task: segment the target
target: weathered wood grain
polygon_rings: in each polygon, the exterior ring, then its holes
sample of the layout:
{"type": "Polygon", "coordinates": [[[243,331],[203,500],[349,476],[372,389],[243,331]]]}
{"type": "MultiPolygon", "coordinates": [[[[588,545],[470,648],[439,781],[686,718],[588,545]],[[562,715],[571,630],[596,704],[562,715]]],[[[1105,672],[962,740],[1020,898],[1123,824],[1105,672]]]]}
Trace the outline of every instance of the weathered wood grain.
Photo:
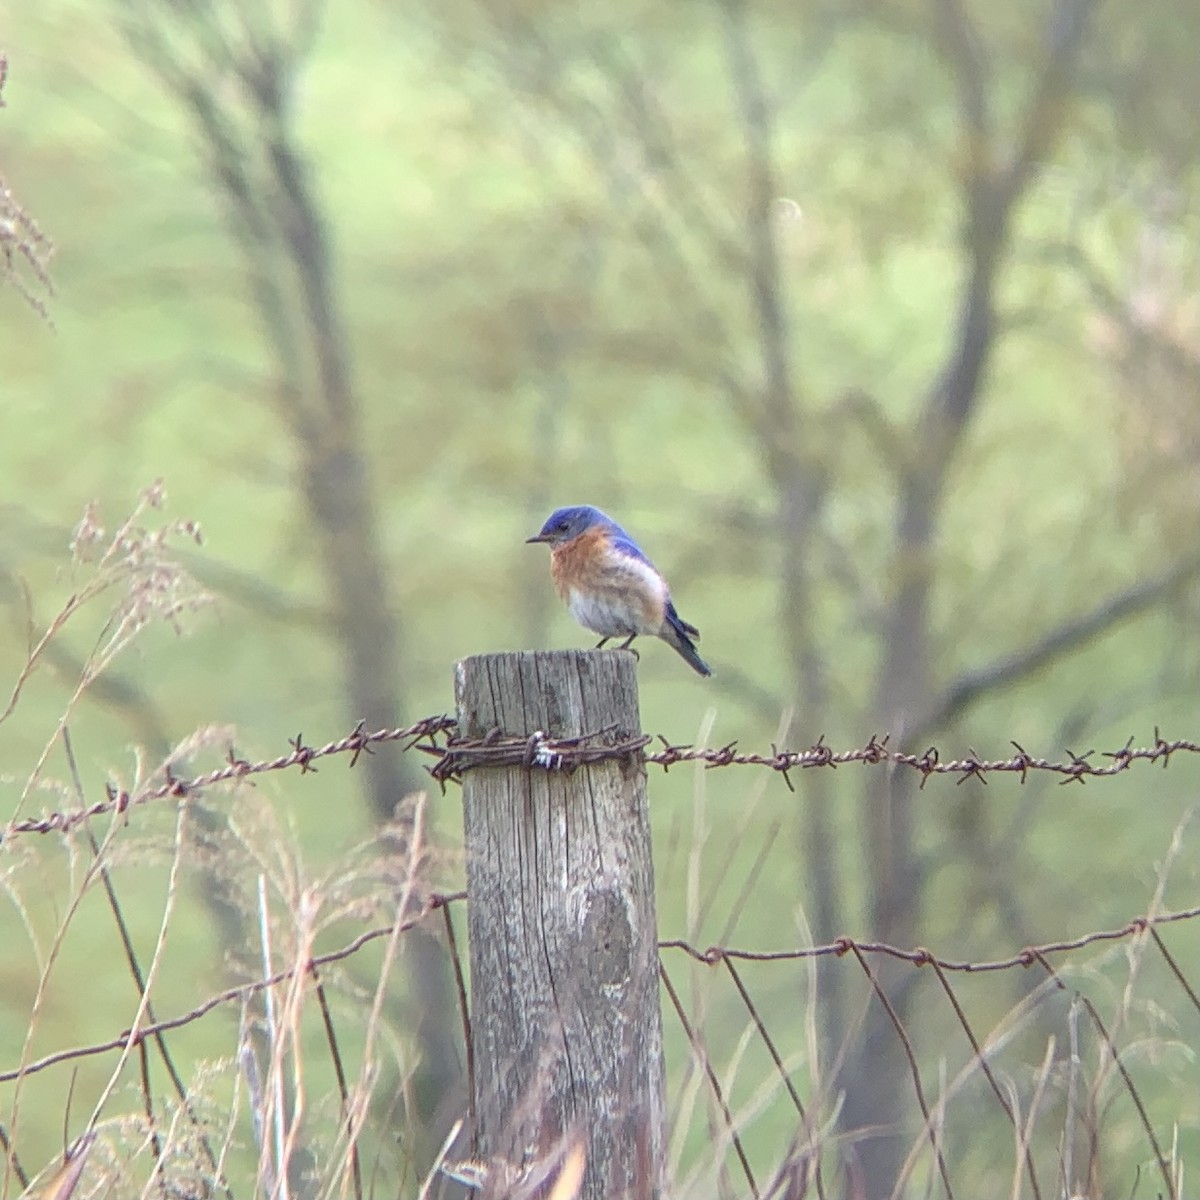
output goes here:
{"type": "MultiPolygon", "coordinates": [[[[644,773],[638,766],[604,761],[569,774],[522,766],[471,770],[463,783],[478,1151],[481,1157],[527,1166],[550,1151],[561,1137],[576,1131],[586,1139],[587,1163],[581,1198],[657,1197],[662,1169],[665,1107],[653,870],[644,773]]],[[[614,727],[627,734],[640,733],[634,657],[626,652],[509,653],[474,657],[457,664],[456,691],[460,732],[480,738],[497,727],[510,734],[572,736],[614,727]]]]}

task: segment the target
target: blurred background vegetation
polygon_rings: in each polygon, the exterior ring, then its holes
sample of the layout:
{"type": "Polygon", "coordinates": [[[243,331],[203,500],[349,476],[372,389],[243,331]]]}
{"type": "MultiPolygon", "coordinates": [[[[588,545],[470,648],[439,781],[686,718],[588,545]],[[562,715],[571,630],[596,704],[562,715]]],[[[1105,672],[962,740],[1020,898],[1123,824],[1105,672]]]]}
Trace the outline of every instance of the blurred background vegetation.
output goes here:
{"type": "MultiPolygon", "coordinates": [[[[205,539],[177,559],[214,601],[203,613],[149,629],[68,709],[75,755],[87,797],[213,723],[248,758],[278,754],[299,730],[312,742],[452,708],[452,663],[471,653],[585,642],[551,594],[544,553],[521,544],[555,505],[594,502],[632,530],[665,573],[717,676],[700,682],[663,646],[642,649],[643,723],[675,741],[860,745],[876,732],[913,751],[1062,754],[1194,733],[1200,684],[1200,297],[1197,293],[1200,10],[1189,0],[985,4],[980,0],[726,0],[586,6],[531,0],[58,1],[14,6],[3,30],[9,67],[0,132],[7,284],[0,294],[0,586],[8,617],[0,664],[9,680],[80,581],[67,553],[74,522],[93,499],[111,528],[155,477],[166,479],[172,516],[198,521],[205,539]],[[38,228],[55,242],[50,294],[38,228]]],[[[1092,785],[930,782],[844,768],[758,788],[741,772],[651,777],[662,935],[774,948],[846,933],[977,958],[1123,921],[1149,905],[1174,832],[1197,798],[1194,765],[1092,785]]],[[[882,1011],[862,1011],[862,979],[835,962],[817,973],[821,1039],[840,1070],[824,1078],[868,1196],[887,1195],[912,1138],[908,1068],[882,1011]]],[[[355,771],[262,785],[306,870],[318,876],[424,783],[417,762],[382,750],[355,771]]],[[[105,623],[63,633],[0,729],[0,762],[13,816],[60,805],[70,772],[55,732],[105,623]]],[[[419,1143],[436,1143],[462,1086],[454,1006],[436,929],[409,949],[410,1124],[419,1143]]],[[[74,858],[43,844],[0,916],[0,1059],[16,1064],[74,858]]],[[[37,1052],[112,1034],[129,1024],[129,980],[95,969],[116,946],[110,915],[97,906],[80,950],[57,965],[37,1033],[37,1052]]],[[[194,901],[174,917],[179,959],[158,1004],[185,1009],[234,972],[245,916],[216,872],[198,872],[194,901]]],[[[1143,1083],[1152,1113],[1200,1161],[1197,1096],[1179,1052],[1154,1060],[1143,1083]]],[[[69,1080],[40,1075],[4,1124],[34,1164],[54,1156],[69,1080]]],[[[113,866],[138,939],[157,934],[165,866],[148,851],[113,866]]],[[[456,796],[430,800],[438,845],[428,885],[455,886],[456,796]]],[[[935,1056],[944,1030],[918,1003],[912,971],[885,979],[897,1010],[935,1056]]],[[[778,969],[761,978],[763,1008],[786,1029],[805,988],[778,969]]],[[[1193,903],[1198,873],[1186,836],[1162,895],[1167,907],[1193,903]]],[[[705,1002],[714,1055],[731,1055],[739,1017],[716,993],[705,1002]]],[[[949,1128],[964,1161],[1012,1160],[1001,1125],[993,1140],[949,1128]]],[[[766,1160],[788,1135],[786,1113],[766,1111],[750,1140],[766,1160]]],[[[1117,1140],[1108,1186],[1127,1195],[1141,1148],[1117,1140]]],[[[1033,985],[1007,977],[980,1001],[995,1019],[1033,985]]],[[[145,814],[144,832],[170,836],[169,816],[145,814]]],[[[1195,1045],[1194,1010],[1168,1033],[1195,1045]]],[[[671,1077],[687,1069],[676,1033],[671,1077]]],[[[76,1082],[94,1100],[105,1075],[76,1082]]]]}

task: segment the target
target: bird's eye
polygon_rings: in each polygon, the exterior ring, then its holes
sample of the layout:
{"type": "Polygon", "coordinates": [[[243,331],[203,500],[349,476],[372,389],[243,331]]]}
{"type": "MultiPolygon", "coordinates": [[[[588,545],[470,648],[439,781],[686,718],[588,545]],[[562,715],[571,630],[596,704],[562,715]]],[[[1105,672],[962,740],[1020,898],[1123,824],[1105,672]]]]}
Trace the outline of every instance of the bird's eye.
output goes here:
{"type": "Polygon", "coordinates": [[[569,526],[567,520],[560,520],[556,526],[556,530],[562,532],[566,532],[569,526]]]}

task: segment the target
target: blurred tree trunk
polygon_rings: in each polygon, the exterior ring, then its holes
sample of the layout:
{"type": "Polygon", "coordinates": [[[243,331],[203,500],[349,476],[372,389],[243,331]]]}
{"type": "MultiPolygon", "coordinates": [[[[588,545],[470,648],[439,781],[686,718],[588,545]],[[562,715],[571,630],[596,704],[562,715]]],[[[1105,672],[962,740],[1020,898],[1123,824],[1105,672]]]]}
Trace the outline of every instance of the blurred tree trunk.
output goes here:
{"type": "MultiPolygon", "coordinates": [[[[966,432],[982,401],[986,369],[996,341],[996,281],[1004,264],[1013,213],[1055,140],[1070,98],[1077,55],[1088,28],[1092,0],[1059,0],[1048,16],[1040,61],[1035,63],[1029,97],[1008,152],[994,129],[991,55],[960,0],[934,0],[934,40],[949,65],[958,92],[962,151],[967,166],[962,184],[964,279],[957,304],[956,331],[947,359],[920,412],[897,499],[890,596],[882,623],[872,725],[902,741],[923,711],[940,670],[929,603],[937,572],[937,539],[946,481],[966,432]]],[[[880,1131],[856,1147],[868,1198],[891,1196],[910,1143],[914,1100],[904,1049],[883,1006],[873,1003],[841,1078],[846,1097],[842,1123],[847,1130],[880,1131]]],[[[916,847],[912,773],[871,772],[864,786],[860,822],[864,835],[870,894],[870,937],[905,946],[919,945],[924,878],[916,847]]],[[[910,1020],[911,970],[880,973],[896,1016],[904,1025],[910,1020]]]]}
{"type": "MultiPolygon", "coordinates": [[[[712,370],[727,392],[732,413],[756,448],[772,493],[779,628],[789,667],[798,729],[822,732],[833,722],[828,680],[831,666],[821,640],[815,575],[836,447],[854,425],[871,426],[879,469],[896,480],[890,577],[879,609],[867,612],[878,663],[863,715],[866,726],[899,740],[929,712],[943,669],[933,633],[929,599],[938,570],[937,539],[946,484],[979,406],[996,335],[995,290],[1006,257],[1012,213],[1032,182],[1067,110],[1075,61],[1093,7],[1090,0],[1059,0],[1047,16],[1040,55],[1028,71],[1028,100],[1012,130],[997,131],[992,90],[1001,86],[992,54],[961,0],[932,0],[929,8],[883,6],[873,14],[812,13],[806,52],[815,60],[852,23],[882,23],[933,46],[945,61],[957,96],[963,277],[949,350],[910,430],[895,427],[881,405],[850,390],[848,401],[822,407],[799,385],[792,352],[797,336],[778,237],[783,196],[776,165],[778,89],[767,84],[763,37],[755,37],[756,8],[744,0],[715,0],[742,155],[737,226],[730,233],[706,203],[655,86],[620,39],[597,30],[581,40],[612,93],[600,119],[593,93],[574,94],[567,69],[571,51],[546,41],[546,31],[517,6],[498,14],[484,6],[477,21],[496,36],[487,47],[520,88],[546,102],[586,142],[600,171],[610,171],[607,143],[624,138],[638,148],[638,168],[654,181],[667,203],[636,215],[637,235],[666,277],[674,278],[713,355],[712,370]],[[692,263],[697,248],[745,290],[754,354],[748,358],[738,331],[692,263]]],[[[891,1195],[913,1132],[911,1079],[900,1042],[882,1006],[873,1003],[860,1030],[844,1002],[844,971],[821,971],[819,1000],[827,1051],[847,1050],[839,1077],[825,1081],[828,1102],[844,1097],[839,1120],[858,1187],[870,1198],[891,1195]]],[[[917,855],[911,781],[871,771],[863,788],[859,822],[869,937],[910,945],[917,943],[925,878],[917,855]]],[[[833,785],[827,773],[806,774],[798,828],[810,922],[819,940],[844,932],[848,903],[838,867],[840,849],[830,814],[833,785]]],[[[904,981],[885,972],[879,978],[900,1021],[912,1020],[904,981]]],[[[857,604],[852,570],[839,584],[848,603],[857,604]]]]}
{"type": "MultiPolygon", "coordinates": [[[[752,38],[745,0],[722,0],[720,6],[729,71],[735,91],[745,147],[747,279],[763,378],[752,389],[762,400],[740,403],[740,415],[756,443],[774,493],[778,564],[778,616],[794,690],[795,727],[802,730],[825,729],[829,718],[825,660],[816,643],[816,631],[811,615],[815,602],[812,574],[815,541],[829,488],[829,475],[818,453],[819,440],[806,436],[805,415],[812,406],[797,394],[792,357],[793,333],[777,235],[782,190],[776,176],[774,114],[752,38]]],[[[821,942],[836,937],[843,903],[835,840],[830,819],[831,781],[826,773],[812,772],[804,781],[804,817],[797,827],[798,848],[804,864],[813,935],[821,942]]],[[[818,967],[820,1011],[842,1011],[842,971],[822,969],[818,967]]]]}
{"type": "MultiPolygon", "coordinates": [[[[307,167],[296,147],[290,102],[302,61],[314,36],[321,6],[299,3],[281,16],[249,0],[240,5],[238,34],[230,34],[218,13],[203,6],[180,7],[155,0],[119,0],[126,33],[135,51],[184,109],[198,135],[211,180],[224,205],[231,234],[244,259],[253,301],[277,374],[274,408],[297,448],[301,490],[310,516],[342,664],[349,719],[377,729],[402,721],[400,626],[391,608],[376,507],[362,443],[361,419],[336,292],[326,224],[316,200],[307,167]]],[[[406,939],[418,1054],[414,1093],[419,1111],[408,1115],[419,1132],[418,1158],[426,1163],[465,1101],[459,1063],[457,1021],[445,951],[431,932],[406,939]]],[[[367,800],[377,821],[391,820],[401,799],[423,784],[410,761],[395,753],[363,756],[367,800]]]]}
{"type": "MultiPolygon", "coordinates": [[[[875,448],[881,468],[897,479],[889,588],[873,620],[878,660],[865,723],[899,740],[928,713],[943,671],[933,633],[929,599],[938,570],[937,541],[946,482],[981,400],[996,335],[995,288],[1008,251],[1012,212],[1030,186],[1067,110],[1076,58],[1093,6],[1090,0],[1060,0],[1047,16],[1040,54],[1030,70],[1026,105],[1011,130],[997,131],[993,110],[998,71],[992,53],[961,0],[933,0],[927,12],[881,8],[876,20],[905,22],[905,31],[935,47],[947,65],[958,101],[963,278],[948,355],[907,435],[865,398],[821,410],[798,386],[791,351],[797,332],[790,316],[778,232],[782,194],[776,171],[775,102],[744,0],[718,0],[716,6],[743,150],[741,227],[731,238],[703,208],[649,79],[640,76],[622,47],[598,35],[592,53],[610,77],[614,107],[604,128],[623,127],[641,147],[643,165],[670,199],[671,216],[685,215],[691,235],[709,240],[705,251],[744,283],[756,344],[756,368],[739,373],[719,366],[735,417],[754,442],[773,492],[780,630],[790,667],[798,728],[823,731],[830,719],[826,657],[821,647],[813,573],[830,485],[830,446],[863,416],[889,433],[875,448]]],[[[820,999],[828,1048],[849,1047],[841,1075],[827,1086],[845,1099],[839,1122],[866,1196],[890,1196],[913,1133],[911,1081],[901,1045],[882,1006],[871,1006],[863,1029],[855,1031],[841,994],[842,971],[822,972],[820,999]]],[[[871,772],[863,789],[860,819],[869,936],[904,945],[917,944],[925,879],[917,856],[911,779],[871,772]]],[[[828,776],[815,772],[805,777],[801,843],[813,933],[823,940],[843,931],[846,907],[829,807],[832,789],[828,776]]],[[[561,85],[562,66],[534,23],[512,10],[499,25],[512,64],[543,63],[536,79],[554,105],[588,140],[602,165],[595,113],[561,85]]],[[[667,224],[638,233],[666,267],[687,280],[687,253],[667,224]]],[[[695,287],[688,302],[698,307],[715,346],[731,343],[736,336],[695,287]]],[[[903,980],[884,973],[880,980],[900,1021],[912,1019],[903,980]]],[[[845,18],[826,18],[834,34],[845,18]]]]}

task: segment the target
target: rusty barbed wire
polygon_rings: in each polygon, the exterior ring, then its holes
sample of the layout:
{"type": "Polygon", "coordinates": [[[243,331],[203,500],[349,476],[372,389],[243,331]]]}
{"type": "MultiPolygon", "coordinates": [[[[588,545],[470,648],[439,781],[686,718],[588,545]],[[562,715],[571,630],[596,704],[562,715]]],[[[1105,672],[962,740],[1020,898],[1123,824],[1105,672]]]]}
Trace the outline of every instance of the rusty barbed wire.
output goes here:
{"type": "MultiPolygon", "coordinates": [[[[1166,740],[1155,727],[1153,744],[1135,748],[1132,737],[1119,751],[1067,753],[1062,762],[1033,756],[1017,743],[1008,758],[984,759],[972,749],[966,757],[944,759],[935,746],[917,755],[891,749],[888,738],[872,736],[864,746],[840,751],[826,745],[823,736],[806,750],[741,751],[735,741],[716,747],[693,746],[609,727],[582,736],[514,735],[495,729],[480,737],[462,737],[453,717],[431,716],[404,727],[368,731],[361,722],[346,736],[312,747],[298,734],[285,755],[252,763],[230,749],[224,765],[186,779],[169,764],[132,792],[110,786],[105,799],[90,805],[12,822],[0,834],[66,832],[105,814],[124,819],[133,809],[159,799],[183,799],[212,787],[282,770],[316,771],[319,760],[347,755],[350,767],[377,745],[389,743],[430,756],[427,769],[442,791],[474,769],[499,768],[570,773],[589,764],[610,761],[632,771],[694,763],[706,770],[732,766],[756,767],[777,772],[794,792],[793,771],[852,764],[918,771],[922,787],[933,774],[986,781],[990,773],[1008,773],[1024,784],[1030,772],[1051,772],[1063,784],[1116,776],[1139,762],[1168,764],[1176,753],[1200,754],[1200,743],[1188,739],[1166,740]]],[[[937,984],[975,1062],[1020,1140],[1023,1127],[991,1060],[992,1050],[956,994],[964,976],[1039,968],[1045,973],[1036,994],[1069,989],[1093,1026],[1135,1108],[1148,1147],[1164,1181],[1165,1194],[1176,1199],[1165,1142],[1155,1131],[1119,1030],[1109,1028],[1081,985],[1071,982],[1064,955],[1096,945],[1144,944],[1156,951],[1185,998],[1200,1013],[1200,994],[1160,933],[1164,927],[1200,919],[1200,906],[1137,916],[1118,928],[1096,930],[985,960],[951,959],[929,949],[844,937],[822,944],[763,951],[722,944],[705,948],[679,938],[658,941],[658,967],[665,990],[702,1069],[753,1196],[765,1194],[758,1187],[716,1065],[667,968],[675,954],[725,973],[777,1072],[780,1087],[796,1110],[804,1144],[829,1113],[820,1095],[802,1098],[755,995],[751,964],[776,964],[808,959],[838,960],[864,975],[903,1049],[929,1145],[949,1197],[952,1171],[935,1126],[942,1118],[941,1101],[924,1081],[918,1047],[876,973],[883,959],[901,962],[937,984]]],[[[298,977],[322,1010],[334,1060],[339,1054],[319,968],[354,957],[372,942],[407,931],[440,909],[447,930],[446,944],[455,965],[457,998],[470,1074],[472,1036],[462,961],[451,916],[454,903],[467,900],[465,892],[429,896],[400,923],[367,929],[340,948],[212,994],[184,1012],[0,1070],[0,1084],[105,1054],[121,1054],[298,977]]],[[[1021,1141],[1022,1164],[1036,1200],[1046,1193],[1030,1144],[1021,1141]]],[[[810,1151],[804,1148],[797,1159],[809,1179],[810,1151]]],[[[824,1196],[817,1157],[816,1194],[824,1196]]],[[[149,1084],[142,1076],[149,1106],[149,1084]]]]}
{"type": "Polygon", "coordinates": [[[570,772],[585,764],[609,760],[629,760],[654,740],[648,734],[624,735],[614,727],[608,727],[592,734],[554,739],[541,731],[525,737],[510,736],[497,729],[479,739],[450,737],[444,747],[421,746],[422,751],[437,755],[437,761],[426,769],[443,786],[448,782],[459,782],[466,771],[483,767],[516,766],[570,772]]]}
{"type": "Polygon", "coordinates": [[[1166,741],[1156,726],[1154,746],[1134,747],[1132,736],[1121,750],[1100,752],[1100,756],[1114,761],[1100,766],[1089,761],[1098,753],[1094,749],[1079,755],[1066,749],[1067,763],[1031,756],[1017,741],[1010,742],[1018,753],[1005,759],[981,759],[972,748],[968,756],[943,761],[939,749],[931,746],[919,755],[887,749],[890,735],[872,736],[865,747],[838,752],[825,745],[823,736],[806,751],[780,751],[773,747],[770,755],[749,754],[738,751],[734,741],[718,749],[664,746],[663,750],[644,756],[644,761],[668,768],[680,762],[699,761],[710,767],[733,765],[754,765],[766,767],[781,773],[790,789],[794,790],[788,773],[793,770],[858,763],[869,765],[894,765],[913,769],[922,776],[922,787],[933,774],[959,775],[959,784],[973,777],[987,783],[985,776],[992,773],[1015,773],[1023,784],[1030,770],[1065,775],[1061,783],[1084,782],[1086,778],[1109,777],[1122,773],[1137,761],[1169,763],[1170,756],[1180,751],[1200,754],[1200,743],[1184,739],[1166,741]]]}
{"type": "Polygon", "coordinates": [[[177,778],[169,767],[158,773],[160,781],[132,793],[108,784],[106,800],[63,812],[56,811],[11,822],[0,834],[0,840],[16,834],[66,832],[92,819],[111,814],[120,814],[159,799],[190,796],[217,785],[275,771],[299,767],[302,774],[316,771],[315,761],[347,753],[351,755],[350,766],[354,766],[362,753],[372,753],[373,746],[391,742],[408,742],[400,750],[405,751],[427,739],[432,739],[458,727],[453,717],[441,715],[427,717],[406,727],[367,731],[362,721],[347,735],[318,747],[307,746],[300,734],[290,740],[291,752],[272,759],[253,762],[240,758],[231,747],[225,766],[191,778],[177,778]]]}
{"type": "Polygon", "coordinates": [[[825,744],[823,735],[806,750],[782,750],[772,744],[768,753],[740,751],[736,740],[715,748],[673,743],[661,735],[632,734],[610,727],[580,736],[556,737],[539,730],[531,735],[511,735],[497,729],[478,739],[458,736],[455,718],[436,714],[404,727],[368,731],[362,721],[347,735],[317,747],[306,745],[301,734],[290,740],[291,752],[272,759],[252,762],[229,752],[226,765],[190,778],[177,777],[168,766],[153,782],[132,792],[108,784],[106,799],[83,807],[14,820],[0,833],[0,839],[20,834],[66,832],[93,818],[123,813],[156,800],[191,796],[212,787],[275,771],[299,768],[302,774],[316,770],[316,761],[349,753],[351,766],[378,744],[400,742],[401,753],[416,749],[436,759],[425,768],[443,789],[474,769],[518,766],[530,769],[571,772],[584,765],[612,761],[669,768],[695,762],[709,769],[737,766],[763,767],[779,774],[794,793],[793,771],[857,764],[916,770],[923,788],[932,775],[956,776],[959,784],[974,778],[986,783],[990,774],[1014,774],[1024,783],[1031,771],[1059,775],[1063,784],[1117,776],[1138,762],[1167,764],[1176,753],[1200,754],[1200,742],[1187,739],[1166,740],[1155,726],[1153,745],[1135,746],[1133,737],[1119,750],[1077,754],[1067,749],[1064,762],[1033,756],[1014,740],[1015,755],[986,760],[972,748],[966,756],[946,759],[933,745],[918,755],[889,748],[889,735],[871,737],[865,746],[838,751],[825,744]]]}

